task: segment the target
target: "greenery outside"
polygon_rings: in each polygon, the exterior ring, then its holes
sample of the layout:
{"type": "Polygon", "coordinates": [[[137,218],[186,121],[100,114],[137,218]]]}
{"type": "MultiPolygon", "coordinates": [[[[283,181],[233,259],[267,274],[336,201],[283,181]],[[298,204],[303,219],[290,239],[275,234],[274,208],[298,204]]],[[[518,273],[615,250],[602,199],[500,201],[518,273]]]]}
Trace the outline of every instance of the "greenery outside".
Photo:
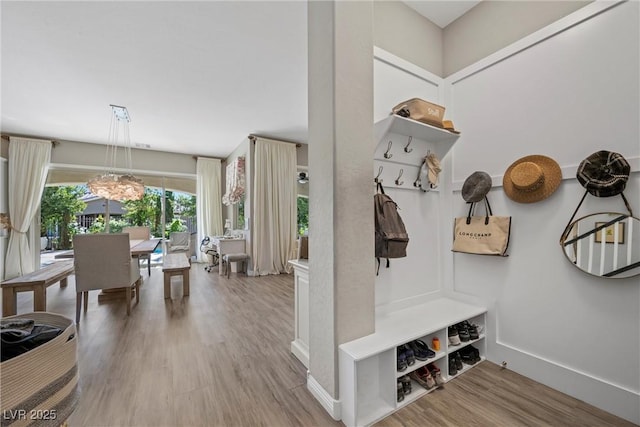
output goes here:
{"type": "MultiPolygon", "coordinates": [[[[195,227],[196,207],[196,196],[187,194],[165,191],[166,206],[165,225],[162,224],[162,193],[159,189],[145,188],[145,194],[141,200],[131,201],[125,201],[122,206],[126,213],[121,217],[110,217],[109,228],[110,233],[117,233],[127,226],[149,226],[154,237],[168,237],[171,232],[189,230],[188,223],[195,227]]],[[[57,249],[70,249],[72,245],[73,235],[80,233],[97,233],[105,231],[105,218],[101,215],[97,216],[88,228],[79,227],[77,219],[88,205],[80,199],[89,193],[85,185],[72,186],[45,187],[41,201],[41,236],[46,236],[53,241],[53,245],[57,249]]]]}

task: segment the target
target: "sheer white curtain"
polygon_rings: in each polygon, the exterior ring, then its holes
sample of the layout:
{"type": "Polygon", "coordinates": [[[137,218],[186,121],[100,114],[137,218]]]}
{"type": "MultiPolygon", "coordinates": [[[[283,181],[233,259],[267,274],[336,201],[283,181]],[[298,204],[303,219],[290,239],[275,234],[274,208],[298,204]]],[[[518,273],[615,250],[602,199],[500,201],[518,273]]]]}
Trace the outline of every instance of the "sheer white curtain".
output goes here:
{"type": "Polygon", "coordinates": [[[252,253],[255,275],[277,274],[290,270],[287,261],[294,257],[297,225],[296,163],[296,149],[295,144],[257,138],[255,145],[255,167],[254,184],[255,194],[253,246],[252,253]]]}
{"type": "MultiPolygon", "coordinates": [[[[197,208],[198,240],[198,245],[205,236],[210,236],[221,235],[223,231],[222,219],[221,172],[221,160],[217,159],[197,158],[197,181],[196,186],[197,208]]],[[[204,262],[208,261],[203,253],[196,251],[200,261],[204,262]]]]}
{"type": "Polygon", "coordinates": [[[50,160],[52,143],[47,141],[11,137],[9,148],[8,177],[8,197],[9,213],[12,227],[5,262],[5,279],[13,278],[31,272],[35,270],[34,257],[28,243],[27,232],[38,209],[45,184],[50,160]]]}

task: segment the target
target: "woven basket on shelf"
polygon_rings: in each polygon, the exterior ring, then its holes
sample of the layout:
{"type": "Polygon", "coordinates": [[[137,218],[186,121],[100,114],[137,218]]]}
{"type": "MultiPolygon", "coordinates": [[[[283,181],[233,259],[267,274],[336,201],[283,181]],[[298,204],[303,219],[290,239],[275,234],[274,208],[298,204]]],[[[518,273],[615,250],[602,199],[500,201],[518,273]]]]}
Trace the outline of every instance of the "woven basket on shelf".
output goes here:
{"type": "Polygon", "coordinates": [[[4,318],[22,318],[33,319],[36,324],[44,324],[61,328],[62,332],[53,339],[27,352],[6,361],[0,364],[1,410],[3,415],[0,423],[2,427],[7,426],[17,427],[29,425],[42,426],[61,426],[75,409],[79,396],[77,360],[77,337],[75,324],[72,320],[57,314],[45,312],[34,312],[4,318]]]}

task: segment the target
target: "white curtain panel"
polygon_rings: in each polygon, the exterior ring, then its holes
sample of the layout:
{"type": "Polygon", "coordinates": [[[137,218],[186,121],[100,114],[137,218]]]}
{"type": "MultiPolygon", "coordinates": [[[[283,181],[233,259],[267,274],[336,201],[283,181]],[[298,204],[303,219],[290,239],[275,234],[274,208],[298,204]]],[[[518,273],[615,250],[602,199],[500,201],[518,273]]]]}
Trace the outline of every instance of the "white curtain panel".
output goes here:
{"type": "Polygon", "coordinates": [[[287,262],[294,257],[297,225],[296,162],[296,149],[295,144],[257,138],[255,145],[255,171],[254,180],[255,196],[253,246],[252,254],[254,266],[255,275],[278,274],[289,271],[290,267],[287,262]]]}
{"type": "MultiPolygon", "coordinates": [[[[217,159],[197,158],[197,180],[196,187],[197,209],[198,239],[198,245],[206,235],[210,237],[222,234],[223,230],[222,220],[221,185],[221,160],[217,159]]],[[[205,255],[198,251],[197,255],[201,262],[208,262],[205,255]]]]}
{"type": "Polygon", "coordinates": [[[9,212],[12,228],[5,260],[5,279],[17,277],[35,271],[34,257],[28,243],[27,233],[40,204],[50,162],[52,142],[48,141],[11,137],[9,148],[8,177],[8,198],[9,212]]]}

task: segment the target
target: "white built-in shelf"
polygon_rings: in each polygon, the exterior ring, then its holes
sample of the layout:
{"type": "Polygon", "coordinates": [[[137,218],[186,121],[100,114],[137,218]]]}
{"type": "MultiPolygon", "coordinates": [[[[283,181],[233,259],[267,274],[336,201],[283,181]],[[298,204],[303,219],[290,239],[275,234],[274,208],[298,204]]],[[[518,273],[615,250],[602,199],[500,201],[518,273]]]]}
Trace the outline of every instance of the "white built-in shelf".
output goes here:
{"type": "Polygon", "coordinates": [[[382,168],[379,178],[383,180],[383,185],[387,188],[408,189],[419,190],[413,184],[417,179],[423,159],[430,151],[441,160],[450,150],[460,135],[443,129],[396,115],[392,115],[374,124],[375,147],[374,156],[374,172],[376,177],[382,168]],[[395,183],[396,179],[403,183],[399,185],[395,183]],[[404,151],[406,146],[410,152],[404,151]],[[384,156],[391,155],[390,159],[384,156]]]}
{"type": "Polygon", "coordinates": [[[434,143],[440,143],[453,145],[460,135],[438,127],[433,126],[407,118],[396,115],[391,115],[375,123],[374,128],[374,136],[377,144],[383,138],[385,134],[392,133],[409,136],[411,136],[415,139],[425,140],[434,143]]]}
{"type": "Polygon", "coordinates": [[[376,321],[376,332],[339,346],[340,377],[339,382],[341,401],[342,421],[349,427],[370,425],[438,388],[428,390],[412,379],[412,391],[397,403],[397,383],[399,378],[432,363],[438,368],[445,383],[471,369],[486,358],[486,341],[484,333],[478,339],[466,341],[454,347],[448,344],[448,328],[465,320],[486,328],[485,308],[468,304],[447,298],[439,298],[423,304],[377,316],[376,321]],[[420,338],[432,349],[432,340],[437,337],[442,345],[433,358],[423,361],[417,361],[402,372],[397,371],[397,347],[420,338]],[[479,350],[481,361],[473,365],[463,364],[463,368],[455,375],[448,375],[449,359],[453,353],[472,344],[479,350]]]}
{"type": "Polygon", "coordinates": [[[340,349],[345,352],[356,361],[361,360],[379,353],[387,349],[393,348],[445,328],[449,326],[480,315],[486,312],[485,308],[471,305],[458,301],[446,298],[442,298],[376,317],[376,332],[366,336],[341,345],[340,349]]]}

